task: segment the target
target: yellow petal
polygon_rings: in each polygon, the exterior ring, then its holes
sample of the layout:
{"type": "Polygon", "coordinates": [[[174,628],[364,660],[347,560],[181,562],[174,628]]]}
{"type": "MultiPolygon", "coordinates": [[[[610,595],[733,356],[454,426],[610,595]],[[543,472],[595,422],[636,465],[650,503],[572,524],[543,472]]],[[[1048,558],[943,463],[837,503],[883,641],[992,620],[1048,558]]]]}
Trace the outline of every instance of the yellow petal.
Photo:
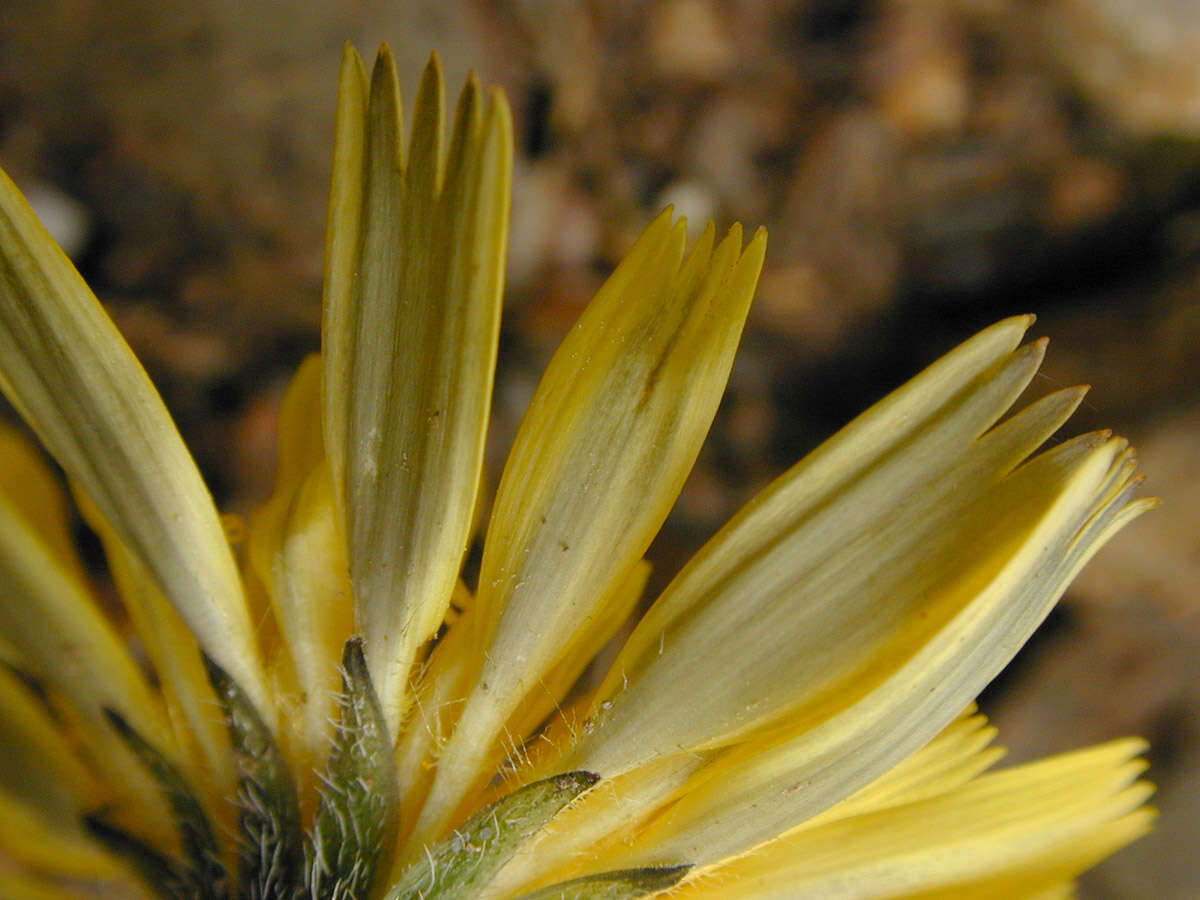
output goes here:
{"type": "Polygon", "coordinates": [[[909,893],[890,895],[905,900],[955,900],[966,897],[976,900],[1010,900],[1015,897],[1031,900],[1071,900],[1077,896],[1072,884],[1075,879],[1124,847],[1146,835],[1153,829],[1156,813],[1153,809],[1142,807],[1114,821],[1108,822],[1074,838],[1053,843],[1021,858],[1018,854],[995,874],[985,871],[948,887],[921,889],[909,893]]]}
{"type": "Polygon", "coordinates": [[[324,394],[327,445],[342,511],[360,627],[367,643],[367,658],[387,719],[396,730],[405,705],[405,691],[417,650],[440,626],[451,598],[470,529],[480,475],[497,342],[511,169],[511,126],[504,98],[494,91],[486,100],[472,78],[460,98],[448,151],[441,151],[442,87],[436,58],[429,65],[418,93],[409,163],[401,159],[399,98],[392,58],[384,47],[374,70],[365,104],[360,64],[351,60],[344,66],[329,249],[324,394]]]}
{"type": "MultiPolygon", "coordinates": [[[[0,872],[0,895],[9,900],[80,900],[80,888],[76,885],[64,885],[51,879],[30,876],[8,872],[0,872]]],[[[94,892],[89,892],[94,896],[99,896],[94,892]]]]}
{"type": "Polygon", "coordinates": [[[4,792],[0,790],[0,857],[18,862],[35,870],[65,878],[76,878],[96,881],[109,880],[127,881],[129,876],[117,860],[86,837],[76,823],[49,820],[4,792]]]}
{"type": "Polygon", "coordinates": [[[209,652],[260,704],[265,695],[251,625],[247,616],[236,568],[212,501],[159,396],[136,359],[68,259],[56,245],[7,176],[0,176],[0,386],[65,470],[94,501],[130,549],[150,571],[209,652]]]}
{"type": "Polygon", "coordinates": [[[84,584],[78,581],[71,570],[60,567],[58,554],[44,544],[4,496],[0,495],[0,628],[31,669],[30,673],[56,687],[92,725],[105,728],[102,710],[107,706],[117,710],[142,732],[160,743],[166,738],[165,722],[144,678],[84,584]]]}
{"type": "Polygon", "coordinates": [[[38,449],[14,428],[5,423],[0,424],[0,494],[7,498],[19,515],[38,536],[44,547],[51,552],[60,567],[81,583],[88,579],[78,558],[71,531],[70,512],[66,494],[59,479],[50,471],[38,449]]]}
{"type": "MultiPolygon", "coordinates": [[[[598,788],[561,813],[528,849],[505,868],[484,897],[492,898],[610,868],[643,840],[639,833],[654,809],[662,808],[695,787],[697,771],[703,767],[700,759],[684,754],[598,784],[598,788]]],[[[996,730],[986,727],[982,716],[964,715],[923,749],[845,801],[806,823],[805,827],[925,799],[957,788],[992,764],[1001,751],[986,748],[996,730]]]]}
{"type": "Polygon", "coordinates": [[[600,781],[593,789],[561,812],[511,860],[481,894],[480,900],[499,900],[583,875],[611,871],[615,861],[637,837],[639,829],[649,812],[664,805],[686,788],[702,761],[682,753],[672,758],[660,760],[624,775],[600,781]]]}
{"type": "MultiPolygon", "coordinates": [[[[649,563],[638,561],[618,584],[606,604],[605,615],[595,617],[574,635],[574,644],[564,652],[561,662],[534,685],[504,729],[505,742],[495,747],[485,766],[493,771],[500,767],[515,780],[497,783],[489,793],[487,803],[515,789],[526,776],[530,754],[540,754],[546,744],[566,740],[572,729],[582,724],[575,714],[576,702],[564,709],[560,704],[594,658],[628,620],[644,588],[650,571],[649,563]],[[526,741],[549,716],[553,724],[539,735],[532,747],[526,741]]],[[[440,642],[418,685],[415,718],[400,738],[397,757],[401,771],[419,772],[421,777],[432,772],[448,736],[473,672],[466,649],[469,633],[455,623],[440,642]]],[[[403,786],[406,813],[420,808],[429,786],[424,776],[403,786]]],[[[472,805],[480,805],[477,796],[472,805]]]]}
{"type": "Polygon", "coordinates": [[[876,898],[950,896],[1018,897],[1053,888],[1145,831],[1154,814],[1140,807],[1152,789],[1135,781],[1145,764],[1130,758],[1145,749],[1141,741],[1125,740],[990,774],[957,789],[924,800],[792,832],[732,862],[701,874],[679,893],[682,897],[761,898],[876,898]]]}
{"type": "Polygon", "coordinates": [[[1077,570],[1129,511],[1126,502],[1132,465],[1123,442],[1092,435],[1063,445],[1012,471],[1075,408],[1080,391],[1053,394],[988,432],[1037,370],[1042,346],[1013,350],[1027,321],[1016,319],[986,331],[873,409],[784,477],[731,523],[672,584],[635,633],[609,679],[612,689],[576,746],[554,765],[614,775],[655,757],[683,752],[711,755],[703,784],[655,822],[653,838],[637,849],[647,862],[705,861],[701,854],[737,852],[804,820],[863,786],[922,745],[950,722],[1029,636],[1077,570]]]}
{"type": "Polygon", "coordinates": [[[75,755],[47,711],[11,673],[0,667],[0,746],[5,750],[0,756],[0,788],[12,798],[40,811],[47,819],[72,828],[80,813],[94,806],[100,798],[94,779],[75,755]]]}
{"type": "Polygon", "coordinates": [[[737,226],[714,250],[711,225],[685,259],[685,223],[672,221],[669,209],[652,223],[600,292],[556,353],[521,424],[500,485],[486,539],[477,598],[471,617],[482,667],[454,734],[439,761],[438,778],[417,831],[435,833],[453,816],[460,796],[489,775],[484,763],[510,715],[594,617],[609,615],[604,606],[613,588],[643,554],[679,493],[716,411],[761,265],[767,238],[761,230],[743,251],[737,226]]]}
{"type": "MultiPolygon", "coordinates": [[[[571,638],[573,642],[564,651],[558,664],[542,677],[520,704],[516,714],[505,727],[505,733],[514,743],[512,758],[514,762],[525,754],[520,745],[551,713],[564,714],[560,704],[588,666],[622,626],[626,624],[642,594],[650,574],[650,565],[640,559],[628,572],[602,604],[603,614],[583,624],[571,638]]],[[[569,720],[565,726],[572,727],[569,720]]]]}
{"type": "Polygon", "coordinates": [[[288,385],[280,406],[275,481],[273,488],[272,501],[277,497],[292,497],[306,478],[325,458],[322,423],[323,408],[321,396],[322,360],[320,354],[310,354],[303,361],[288,385]]]}
{"type": "Polygon", "coordinates": [[[854,794],[804,823],[805,828],[877,810],[911,803],[951,791],[967,783],[990,767],[1004,755],[1004,749],[989,746],[997,730],[986,725],[985,716],[967,715],[954,722],[927,745],[854,794]]]}
{"type": "Polygon", "coordinates": [[[1008,661],[1044,617],[1096,544],[1086,536],[1124,504],[1121,494],[1099,513],[1097,496],[1122,448],[1119,442],[1087,436],[1051,450],[1019,469],[959,523],[961,530],[943,546],[931,547],[918,571],[907,573],[919,602],[909,607],[905,594],[888,591],[874,613],[881,619],[901,610],[885,643],[843,641],[850,670],[831,687],[820,684],[774,736],[764,735],[715,762],[703,790],[695,790],[658,820],[646,842],[648,855],[699,860],[699,853],[725,855],[737,852],[806,819],[888,769],[943,727],[1008,661]],[[928,574],[947,571],[945,579],[929,579],[928,574]],[[979,560],[972,559],[975,548],[987,548],[979,560]]]}
{"type": "MultiPolygon", "coordinates": [[[[170,605],[137,557],[130,553],[94,504],[81,492],[76,495],[81,514],[103,543],[110,570],[134,629],[156,673],[172,726],[173,746],[179,762],[195,784],[211,818],[233,828],[232,810],[223,798],[233,795],[236,787],[227,725],[206,672],[197,640],[175,609],[170,605]]],[[[139,729],[139,733],[172,756],[162,738],[139,729]]],[[[136,720],[129,720],[138,729],[136,720]]]]}
{"type": "MultiPolygon", "coordinates": [[[[1048,435],[1078,400],[1072,397],[1046,421],[1038,416],[1017,434],[1022,439],[992,455],[973,443],[998,419],[1031,379],[1041,358],[1038,346],[1012,353],[1026,322],[1018,319],[984,332],[855,421],[753,500],[684,569],[641,622],[605,681],[611,692],[628,683],[599,727],[582,743],[573,757],[606,773],[620,772],[644,756],[729,740],[782,714],[783,710],[827,692],[829,681],[856,669],[870,646],[889,639],[896,621],[921,602],[931,577],[956,574],[927,564],[933,548],[961,539],[960,520],[1013,464],[1048,435]],[[713,669],[726,673],[700,696],[689,693],[691,684],[713,669]]],[[[993,549],[980,544],[973,553],[989,558],[993,549]]]]}
{"type": "Polygon", "coordinates": [[[333,724],[334,698],[342,683],[338,671],[344,644],[353,632],[353,607],[343,543],[336,527],[333,484],[322,450],[319,356],[311,356],[303,363],[289,387],[282,404],[279,428],[279,463],[272,498],[250,517],[247,544],[250,563],[267,590],[283,641],[286,664],[292,667],[303,710],[299,729],[304,752],[293,762],[306,768],[326,752],[333,724]]]}

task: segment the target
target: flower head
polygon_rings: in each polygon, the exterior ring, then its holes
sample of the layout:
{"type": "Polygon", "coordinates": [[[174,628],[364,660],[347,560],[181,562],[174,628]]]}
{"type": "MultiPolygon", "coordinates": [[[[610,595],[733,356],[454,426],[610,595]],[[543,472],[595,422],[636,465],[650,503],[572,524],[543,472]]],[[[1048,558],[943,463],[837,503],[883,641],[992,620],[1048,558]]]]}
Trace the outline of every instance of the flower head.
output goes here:
{"type": "Polygon", "coordinates": [[[35,450],[11,430],[0,445],[0,722],[6,755],[0,781],[0,894],[17,897],[68,896],[85,889],[176,898],[622,898],[672,891],[686,897],[1058,896],[1078,873],[1148,828],[1139,741],[1126,740],[991,774],[993,733],[969,704],[1031,634],[1089,556],[1149,503],[1131,499],[1135,466],[1126,442],[1100,432],[1037,451],[1080,403],[1081,389],[1059,390],[1004,418],[1039,369],[1045,342],[1020,345],[1031,318],[1010,318],[977,335],[855,420],[750,502],[673,580],[626,637],[606,675],[577,687],[582,671],[633,616],[647,579],[643,555],[679,492],[715,414],[763,260],[766,235],[707,229],[691,247],[669,209],[649,225],[556,352],[521,424],[481,535],[475,520],[498,334],[511,169],[511,128],[503,95],[467,82],[444,147],[442,84],[436,58],[424,72],[406,142],[393,63],[385,48],[370,74],[349,48],[342,69],[326,257],[322,353],[304,362],[284,399],[275,493],[249,520],[237,553],[157,393],[100,306],[9,181],[0,177],[0,386],[65,472],[81,512],[102,540],[130,631],[124,634],[98,603],[69,542],[63,497],[35,450]],[[463,555],[478,537],[483,551],[476,583],[462,582],[463,555]]]}

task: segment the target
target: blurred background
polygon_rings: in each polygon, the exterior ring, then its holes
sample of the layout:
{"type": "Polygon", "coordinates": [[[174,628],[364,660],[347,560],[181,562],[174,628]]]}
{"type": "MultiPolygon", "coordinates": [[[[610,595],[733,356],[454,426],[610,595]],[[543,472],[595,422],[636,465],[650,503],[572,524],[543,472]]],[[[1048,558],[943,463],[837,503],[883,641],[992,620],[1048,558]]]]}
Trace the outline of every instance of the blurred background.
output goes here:
{"type": "Polygon", "coordinates": [[[161,389],[222,508],[244,512],[265,497],[272,485],[275,419],[284,384],[302,356],[317,349],[322,246],[336,76],[343,40],[352,40],[368,58],[382,39],[394,47],[408,98],[431,48],[439,50],[454,93],[469,67],[506,89],[515,114],[517,149],[509,278],[489,463],[493,485],[518,419],[555,345],[640,228],[667,202],[694,221],[769,226],[768,264],[726,398],[700,462],[652,553],[658,586],[747,498],[840,425],[975,330],[1007,315],[1033,311],[1052,348],[1036,392],[1087,381],[1095,387],[1068,433],[1108,426],[1133,439],[1159,509],[1128,528],[1093,562],[1039,634],[981,701],[1016,761],[1132,732],[1149,738],[1161,827],[1086,878],[1085,898],[1192,898],[1200,895],[1195,826],[1200,798],[1200,299],[1200,8],[1190,0],[792,0],[667,0],[655,3],[456,0],[430,4],[318,0],[276,4],[210,0],[7,0],[0,7],[0,160],[64,242],[161,389]]]}

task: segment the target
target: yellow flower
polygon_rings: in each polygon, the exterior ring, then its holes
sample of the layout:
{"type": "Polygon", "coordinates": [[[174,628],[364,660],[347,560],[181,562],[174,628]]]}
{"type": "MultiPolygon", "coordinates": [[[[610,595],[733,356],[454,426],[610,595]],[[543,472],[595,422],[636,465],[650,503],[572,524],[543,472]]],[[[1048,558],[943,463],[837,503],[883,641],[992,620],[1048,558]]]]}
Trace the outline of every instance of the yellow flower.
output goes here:
{"type": "Polygon", "coordinates": [[[1140,741],[1129,739],[993,774],[992,731],[968,704],[1023,644],[1089,556],[1150,503],[1131,500],[1134,462],[1124,440],[1087,434],[1032,455],[1071,415],[1083,391],[1059,390],[1000,421],[1037,373],[1045,342],[1020,345],[1031,318],[1010,318],[977,335],[855,420],[749,503],[675,578],[627,636],[605,677],[573,691],[585,667],[633,615],[646,581],[643,554],[673,504],[715,413],[764,256],[765,236],[707,230],[689,250],[683,223],[665,211],[647,228],[557,351],[523,421],[496,492],[474,587],[460,580],[477,501],[497,342],[511,166],[510,118],[502,95],[467,83],[444,149],[442,85],[435,59],[424,72],[405,154],[395,72],[385,48],[371,74],[348,48],[342,70],[327,247],[322,355],[304,362],[283,403],[277,485],[234,553],[210,497],[152,385],[98,303],[7,178],[0,179],[0,386],[65,472],[82,513],[102,540],[124,609],[117,625],[98,602],[71,547],[64,497],[35,450],[11,430],[0,443],[0,736],[0,896],[22,898],[139,894],[172,898],[624,898],[669,891],[686,898],[1064,896],[1076,874],[1149,828],[1140,741]]]}

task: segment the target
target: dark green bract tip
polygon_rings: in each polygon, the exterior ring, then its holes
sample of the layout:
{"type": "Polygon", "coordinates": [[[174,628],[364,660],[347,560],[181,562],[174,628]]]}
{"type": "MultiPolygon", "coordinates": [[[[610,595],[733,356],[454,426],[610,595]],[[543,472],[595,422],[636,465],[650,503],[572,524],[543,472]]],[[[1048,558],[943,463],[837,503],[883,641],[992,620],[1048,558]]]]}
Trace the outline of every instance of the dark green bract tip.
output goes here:
{"type": "Polygon", "coordinates": [[[509,859],[555,815],[577,797],[597,783],[599,775],[578,770],[535,782],[504,797],[480,811],[427,853],[425,857],[409,867],[387,893],[386,900],[470,900],[509,859]]]}
{"type": "MultiPolygon", "coordinates": [[[[180,881],[184,887],[183,897],[196,900],[225,900],[228,896],[228,879],[215,835],[204,809],[181,772],[164,754],[145,739],[115,710],[106,707],[103,712],[116,734],[156,781],[170,807],[179,831],[180,843],[186,859],[186,866],[170,866],[179,869],[178,874],[167,877],[160,871],[165,863],[150,863],[148,858],[135,867],[142,872],[157,871],[156,877],[166,877],[169,885],[180,881]]],[[[92,816],[86,823],[93,835],[112,844],[116,837],[116,830],[92,816]]],[[[145,847],[138,849],[130,837],[124,844],[126,858],[132,854],[145,856],[145,847]]]]}
{"type": "Polygon", "coordinates": [[[87,833],[99,844],[121,859],[138,875],[153,894],[162,900],[187,900],[191,897],[189,879],[180,864],[118,826],[110,822],[104,814],[99,812],[82,816],[82,823],[87,833]]]}
{"type": "Polygon", "coordinates": [[[654,867],[616,871],[587,876],[547,887],[522,896],[517,900],[630,900],[671,888],[679,882],[693,867],[689,864],[667,867],[654,867]]]}
{"type": "Polygon", "coordinates": [[[389,731],[364,658],[362,639],[353,637],[345,644],[343,659],[343,691],[339,701],[340,714],[334,742],[322,782],[324,786],[308,847],[309,896],[316,900],[369,897],[383,851],[391,846],[395,835],[399,802],[398,782],[389,731]]]}
{"type": "Polygon", "coordinates": [[[225,711],[239,779],[239,899],[244,900],[288,900],[299,895],[304,883],[304,855],[300,814],[295,786],[285,761],[269,730],[245,692],[219,665],[205,655],[204,661],[214,689],[225,711]]]}

